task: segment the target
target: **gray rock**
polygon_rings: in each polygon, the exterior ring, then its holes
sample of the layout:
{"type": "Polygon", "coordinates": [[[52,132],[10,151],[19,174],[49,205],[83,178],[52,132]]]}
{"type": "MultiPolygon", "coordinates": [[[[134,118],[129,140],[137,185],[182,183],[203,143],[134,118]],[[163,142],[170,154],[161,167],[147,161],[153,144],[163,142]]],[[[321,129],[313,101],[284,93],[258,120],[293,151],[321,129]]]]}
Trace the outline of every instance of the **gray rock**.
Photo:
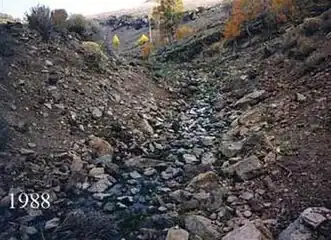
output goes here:
{"type": "Polygon", "coordinates": [[[319,227],[321,224],[327,220],[331,220],[331,215],[330,217],[331,211],[330,209],[319,207],[314,207],[316,208],[311,208],[305,209],[301,215],[300,216],[303,221],[308,225],[315,229],[319,227]]]}
{"type": "Polygon", "coordinates": [[[151,176],[157,173],[157,170],[153,168],[147,168],[146,170],[145,168],[144,175],[147,176],[151,176]]]}
{"type": "Polygon", "coordinates": [[[50,220],[45,223],[45,230],[48,230],[58,227],[60,223],[60,218],[56,218],[56,217],[50,220]]]}
{"type": "Polygon", "coordinates": [[[151,167],[153,167],[153,168],[160,165],[164,165],[165,163],[159,160],[147,158],[139,157],[135,157],[130,159],[129,159],[124,162],[125,166],[130,168],[143,169],[151,167]]]}
{"type": "Polygon", "coordinates": [[[108,202],[104,205],[103,210],[106,212],[114,212],[116,209],[116,207],[114,203],[112,202],[108,202]]]}
{"type": "Polygon", "coordinates": [[[221,239],[224,240],[272,240],[271,234],[265,227],[263,232],[262,232],[252,223],[251,222],[247,222],[245,225],[230,232],[221,239]]]}
{"type": "Polygon", "coordinates": [[[240,195],[240,199],[241,198],[245,200],[251,200],[254,196],[254,194],[250,192],[244,192],[240,195]]]}
{"type": "Polygon", "coordinates": [[[34,150],[22,148],[20,150],[20,154],[25,155],[32,155],[36,153],[34,150]]]}
{"type": "Polygon", "coordinates": [[[167,180],[171,179],[179,175],[182,171],[183,170],[179,168],[169,167],[165,170],[166,171],[161,172],[161,175],[162,179],[167,180]]]}
{"type": "MultiPolygon", "coordinates": [[[[331,210],[321,207],[312,207],[314,208],[309,208],[305,210],[299,217],[299,218],[292,223],[279,235],[278,240],[311,240],[315,239],[316,233],[321,224],[327,221],[331,221],[330,213],[331,215],[331,210]]],[[[330,232],[330,229],[327,230],[330,232]]]]}
{"type": "Polygon", "coordinates": [[[214,164],[217,160],[214,154],[210,152],[211,153],[205,153],[203,154],[201,159],[201,163],[205,165],[209,165],[210,163],[210,165],[214,164]]]}
{"type": "Polygon", "coordinates": [[[298,93],[296,93],[296,98],[298,102],[303,102],[308,98],[302,94],[298,93]]]}
{"type": "Polygon", "coordinates": [[[241,180],[248,180],[253,178],[260,174],[263,167],[263,166],[259,160],[255,155],[253,155],[249,157],[232,165],[224,170],[224,172],[231,174],[235,173],[241,180]]]}
{"type": "Polygon", "coordinates": [[[34,235],[38,233],[38,231],[35,227],[31,226],[21,226],[21,227],[20,229],[23,234],[32,235],[34,235]]]}
{"type": "Polygon", "coordinates": [[[198,189],[209,189],[213,188],[218,185],[218,177],[216,173],[212,171],[207,171],[209,172],[202,173],[193,178],[188,185],[188,187],[198,189]]]}
{"type": "Polygon", "coordinates": [[[101,201],[105,199],[106,198],[111,196],[111,194],[105,193],[95,193],[91,196],[95,199],[101,201]]]}
{"type": "Polygon", "coordinates": [[[95,119],[97,119],[101,117],[102,117],[103,113],[102,112],[99,108],[95,107],[93,109],[92,107],[91,114],[92,112],[92,117],[95,119]]]}
{"type": "Polygon", "coordinates": [[[141,125],[141,126],[144,131],[145,132],[151,135],[155,134],[154,133],[154,129],[153,128],[149,123],[147,119],[143,119],[141,125]]]}
{"type": "Polygon", "coordinates": [[[130,177],[134,179],[138,179],[142,177],[142,176],[139,172],[135,171],[129,173],[130,177]]]}
{"type": "Polygon", "coordinates": [[[189,238],[189,234],[186,230],[182,229],[170,228],[168,231],[167,235],[166,240],[188,240],[189,238]]]}
{"type": "Polygon", "coordinates": [[[201,138],[201,142],[203,145],[209,147],[207,146],[212,146],[214,143],[214,141],[216,138],[212,136],[205,136],[201,138]]]}
{"type": "Polygon", "coordinates": [[[105,172],[103,167],[94,167],[96,168],[92,168],[89,172],[89,176],[93,177],[104,174],[104,172],[105,172]]]}
{"type": "Polygon", "coordinates": [[[170,193],[169,196],[172,199],[179,203],[189,200],[192,196],[192,193],[189,192],[184,190],[178,189],[179,190],[175,190],[175,191],[170,193]]]}
{"type": "Polygon", "coordinates": [[[202,216],[198,215],[190,215],[185,218],[185,228],[190,232],[198,236],[204,240],[217,240],[221,239],[221,234],[219,230],[218,226],[214,225],[211,220],[202,216]]]}
{"type": "Polygon", "coordinates": [[[53,66],[53,63],[49,60],[45,60],[46,67],[47,66],[53,66]]]}
{"type": "Polygon", "coordinates": [[[220,150],[223,155],[229,158],[233,157],[240,153],[242,150],[244,146],[244,141],[232,142],[234,141],[229,140],[225,140],[224,142],[223,140],[220,146],[220,150]]]}
{"type": "Polygon", "coordinates": [[[100,180],[92,184],[92,185],[88,190],[89,192],[96,193],[101,193],[105,191],[111,186],[112,186],[112,184],[108,179],[104,178],[105,179],[100,179],[100,180]]]}
{"type": "Polygon", "coordinates": [[[253,104],[260,100],[264,98],[266,91],[264,90],[255,90],[255,91],[251,93],[246,95],[237,101],[234,105],[236,107],[241,107],[246,105],[253,104]]]}
{"type": "Polygon", "coordinates": [[[185,154],[184,153],[183,158],[186,164],[197,164],[199,161],[195,155],[189,154],[185,154]]]}

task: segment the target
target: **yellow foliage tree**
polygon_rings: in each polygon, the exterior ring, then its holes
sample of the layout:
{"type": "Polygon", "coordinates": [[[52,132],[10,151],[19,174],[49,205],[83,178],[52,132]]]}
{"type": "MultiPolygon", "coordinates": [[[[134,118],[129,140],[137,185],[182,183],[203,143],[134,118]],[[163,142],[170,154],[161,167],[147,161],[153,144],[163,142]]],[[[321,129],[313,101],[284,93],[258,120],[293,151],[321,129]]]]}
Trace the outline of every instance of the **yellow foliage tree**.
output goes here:
{"type": "Polygon", "coordinates": [[[184,11],[184,7],[183,2],[182,0],[159,0],[157,6],[153,8],[152,12],[152,16],[155,21],[157,22],[156,27],[159,28],[161,41],[164,38],[168,38],[171,42],[175,27],[178,23],[184,11]]]}
{"type": "Polygon", "coordinates": [[[120,44],[120,41],[117,35],[115,34],[112,39],[112,44],[114,49],[118,49],[120,44]]]}
{"type": "Polygon", "coordinates": [[[287,17],[293,13],[295,5],[295,0],[233,0],[232,10],[232,14],[228,22],[226,23],[224,31],[224,37],[227,39],[231,39],[236,37],[240,35],[242,26],[246,22],[257,18],[259,14],[266,13],[274,14],[276,16],[276,20],[281,21],[286,21],[287,17]]]}
{"type": "Polygon", "coordinates": [[[150,55],[154,49],[154,47],[153,43],[149,42],[146,43],[142,46],[141,55],[143,59],[148,59],[150,55]]]}

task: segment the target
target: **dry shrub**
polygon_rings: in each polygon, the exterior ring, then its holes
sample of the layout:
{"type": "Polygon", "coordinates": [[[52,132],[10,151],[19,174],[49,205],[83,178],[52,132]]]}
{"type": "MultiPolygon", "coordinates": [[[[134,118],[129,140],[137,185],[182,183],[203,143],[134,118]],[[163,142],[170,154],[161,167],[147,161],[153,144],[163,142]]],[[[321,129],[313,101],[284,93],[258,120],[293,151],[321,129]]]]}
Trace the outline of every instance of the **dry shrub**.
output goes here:
{"type": "Polygon", "coordinates": [[[33,29],[39,32],[41,35],[44,41],[48,41],[50,37],[52,30],[53,25],[52,23],[51,16],[51,12],[50,8],[44,5],[38,5],[30,9],[30,13],[26,13],[25,15],[29,26],[29,28],[33,29]]]}
{"type": "Polygon", "coordinates": [[[102,29],[100,25],[96,21],[85,18],[83,15],[79,14],[75,14],[70,16],[68,20],[66,22],[67,29],[72,32],[79,34],[82,38],[83,36],[83,40],[89,41],[93,40],[91,41],[99,40],[101,36],[102,29]]]}
{"type": "Polygon", "coordinates": [[[150,42],[149,42],[147,43],[146,43],[142,46],[141,55],[143,59],[148,59],[154,49],[154,44],[150,42]]]}
{"type": "Polygon", "coordinates": [[[179,26],[176,30],[175,35],[175,39],[180,40],[181,40],[190,36],[194,33],[193,29],[186,25],[183,25],[179,26]]]}
{"type": "Polygon", "coordinates": [[[95,70],[98,71],[103,71],[105,68],[107,64],[108,56],[105,54],[101,45],[95,42],[90,41],[86,41],[81,43],[84,50],[85,54],[84,54],[87,64],[89,64],[90,68],[95,70]]]}
{"type": "Polygon", "coordinates": [[[68,17],[68,14],[66,10],[64,9],[56,9],[51,12],[51,19],[53,24],[57,26],[62,27],[64,26],[66,21],[68,17]]]}
{"type": "Polygon", "coordinates": [[[82,42],[82,45],[85,50],[90,54],[95,55],[97,59],[103,60],[107,60],[108,59],[107,55],[103,52],[103,49],[101,45],[95,42],[90,41],[89,41],[82,42]]]}

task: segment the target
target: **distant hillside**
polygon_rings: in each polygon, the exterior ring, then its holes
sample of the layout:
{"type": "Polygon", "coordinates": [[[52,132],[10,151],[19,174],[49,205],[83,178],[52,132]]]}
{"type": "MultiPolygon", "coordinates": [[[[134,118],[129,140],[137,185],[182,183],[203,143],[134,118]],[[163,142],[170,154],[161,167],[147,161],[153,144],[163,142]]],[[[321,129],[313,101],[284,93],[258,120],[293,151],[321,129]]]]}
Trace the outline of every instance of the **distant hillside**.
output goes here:
{"type": "MultiPolygon", "coordinates": [[[[119,16],[122,15],[132,15],[136,16],[145,15],[149,13],[154,4],[150,2],[146,2],[139,7],[135,8],[128,9],[124,9],[108,12],[98,14],[89,16],[91,18],[103,19],[106,18],[111,15],[119,16]]],[[[223,2],[223,0],[194,0],[196,1],[188,0],[184,0],[184,6],[186,10],[194,9],[200,6],[206,7],[215,5],[223,2]]]]}

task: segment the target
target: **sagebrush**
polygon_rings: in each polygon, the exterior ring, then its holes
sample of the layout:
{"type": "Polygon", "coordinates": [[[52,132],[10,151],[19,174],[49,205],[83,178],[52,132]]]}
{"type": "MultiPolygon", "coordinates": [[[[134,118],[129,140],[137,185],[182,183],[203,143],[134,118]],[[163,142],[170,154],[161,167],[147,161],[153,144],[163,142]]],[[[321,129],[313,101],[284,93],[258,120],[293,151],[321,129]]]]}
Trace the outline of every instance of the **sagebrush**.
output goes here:
{"type": "Polygon", "coordinates": [[[78,34],[83,37],[83,40],[88,41],[97,41],[101,39],[102,37],[102,29],[99,23],[96,22],[96,21],[85,18],[83,15],[79,14],[74,14],[69,17],[66,24],[69,31],[74,32],[78,34]]]}
{"type": "Polygon", "coordinates": [[[31,8],[29,12],[25,14],[26,18],[27,21],[30,28],[35,30],[39,32],[42,36],[43,40],[48,41],[52,32],[53,25],[52,23],[51,16],[51,12],[50,8],[44,5],[38,5],[36,6],[31,8]]]}

